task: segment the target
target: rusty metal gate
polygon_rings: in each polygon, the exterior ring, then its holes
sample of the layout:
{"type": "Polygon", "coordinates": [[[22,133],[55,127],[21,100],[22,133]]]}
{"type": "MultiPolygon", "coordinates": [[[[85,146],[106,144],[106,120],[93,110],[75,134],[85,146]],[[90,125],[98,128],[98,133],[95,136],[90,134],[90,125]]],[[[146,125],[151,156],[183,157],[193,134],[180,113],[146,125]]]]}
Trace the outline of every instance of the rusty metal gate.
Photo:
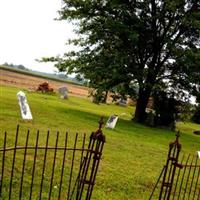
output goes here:
{"type": "Polygon", "coordinates": [[[38,199],[42,200],[47,199],[65,199],[70,200],[74,199],[79,200],[84,199],[89,200],[91,197],[99,164],[102,154],[105,138],[101,130],[103,122],[99,121],[99,129],[91,134],[88,144],[87,145],[86,136],[80,137],[77,133],[73,140],[68,136],[68,133],[62,135],[58,132],[54,135],[49,132],[44,134],[38,131],[34,136],[34,141],[29,139],[34,135],[31,135],[29,129],[26,134],[20,133],[18,125],[14,138],[11,139],[12,135],[5,133],[3,143],[0,150],[0,199],[38,199]],[[14,146],[10,146],[10,145],[14,139],[14,146]],[[71,142],[73,143],[72,147],[68,146],[71,142]]]}
{"type": "Polygon", "coordinates": [[[177,135],[176,140],[169,145],[169,150],[166,163],[159,177],[151,195],[149,199],[170,200],[200,200],[200,159],[197,154],[195,155],[181,155],[180,157],[181,145],[179,142],[179,138],[180,134],[178,132],[177,135]]]}

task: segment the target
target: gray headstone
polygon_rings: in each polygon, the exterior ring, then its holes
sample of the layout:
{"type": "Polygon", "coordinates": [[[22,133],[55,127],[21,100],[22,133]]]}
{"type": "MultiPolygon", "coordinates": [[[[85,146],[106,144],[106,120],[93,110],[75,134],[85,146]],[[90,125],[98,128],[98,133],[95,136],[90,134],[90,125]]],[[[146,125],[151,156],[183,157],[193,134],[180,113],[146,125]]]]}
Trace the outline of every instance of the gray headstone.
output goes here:
{"type": "Polygon", "coordinates": [[[127,105],[127,101],[124,99],[122,97],[118,103],[118,105],[126,107],[127,105]]]}
{"type": "Polygon", "coordinates": [[[118,115],[111,115],[108,120],[105,127],[108,128],[114,129],[116,125],[118,119],[118,115]]]}
{"type": "Polygon", "coordinates": [[[58,90],[61,95],[60,97],[64,99],[68,99],[68,91],[67,87],[60,87],[58,90]]]}
{"type": "Polygon", "coordinates": [[[32,120],[33,118],[28,104],[25,93],[21,91],[20,90],[17,94],[18,102],[20,107],[22,119],[27,120],[32,120]]]}

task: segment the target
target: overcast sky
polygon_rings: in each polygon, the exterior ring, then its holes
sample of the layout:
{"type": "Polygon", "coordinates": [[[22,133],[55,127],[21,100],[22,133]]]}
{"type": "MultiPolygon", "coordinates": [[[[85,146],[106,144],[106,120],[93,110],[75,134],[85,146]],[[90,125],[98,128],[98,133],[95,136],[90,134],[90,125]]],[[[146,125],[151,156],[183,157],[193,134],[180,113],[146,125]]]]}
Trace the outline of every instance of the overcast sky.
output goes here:
{"type": "Polygon", "coordinates": [[[53,63],[39,63],[34,60],[47,56],[51,56],[62,55],[62,53],[67,51],[67,47],[65,44],[67,41],[67,39],[73,37],[72,26],[65,21],[55,21],[54,19],[59,16],[57,12],[61,7],[61,0],[0,0],[0,64],[6,63],[21,64],[28,68],[35,70],[46,72],[54,72],[55,68],[53,68],[53,63]]]}

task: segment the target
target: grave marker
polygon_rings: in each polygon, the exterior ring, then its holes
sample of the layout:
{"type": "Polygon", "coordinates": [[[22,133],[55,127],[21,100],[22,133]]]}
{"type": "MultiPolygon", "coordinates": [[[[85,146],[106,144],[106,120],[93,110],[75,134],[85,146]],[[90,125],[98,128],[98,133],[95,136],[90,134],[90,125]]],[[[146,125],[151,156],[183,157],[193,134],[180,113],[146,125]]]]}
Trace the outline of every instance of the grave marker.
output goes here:
{"type": "Polygon", "coordinates": [[[108,128],[114,129],[116,125],[118,119],[118,115],[111,115],[108,120],[105,127],[108,128]]]}
{"type": "Polygon", "coordinates": [[[20,90],[17,94],[18,102],[20,107],[22,119],[27,120],[32,120],[33,118],[28,104],[25,93],[21,91],[20,90]]]}
{"type": "Polygon", "coordinates": [[[64,99],[68,99],[68,91],[67,87],[62,87],[58,89],[58,90],[61,95],[60,97],[64,99]]]}

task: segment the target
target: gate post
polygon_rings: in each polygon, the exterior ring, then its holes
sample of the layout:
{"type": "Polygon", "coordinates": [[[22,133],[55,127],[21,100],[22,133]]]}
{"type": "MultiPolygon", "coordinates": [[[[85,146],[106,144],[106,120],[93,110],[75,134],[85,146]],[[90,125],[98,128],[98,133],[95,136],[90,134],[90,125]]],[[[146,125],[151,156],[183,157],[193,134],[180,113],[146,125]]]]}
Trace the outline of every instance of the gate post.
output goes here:
{"type": "Polygon", "coordinates": [[[88,146],[88,150],[85,157],[84,158],[83,162],[83,166],[81,169],[77,189],[76,200],[81,200],[82,195],[83,193],[84,187],[87,187],[87,191],[86,195],[85,200],[90,200],[94,186],[97,172],[102,154],[103,148],[105,141],[105,137],[102,132],[103,118],[101,118],[101,119],[99,122],[99,127],[97,131],[92,133],[90,136],[90,140],[88,146]]]}
{"type": "Polygon", "coordinates": [[[181,149],[181,145],[179,142],[180,132],[178,131],[176,135],[176,139],[175,141],[170,143],[169,146],[168,156],[167,159],[165,167],[163,179],[159,196],[159,200],[169,200],[173,184],[175,174],[177,166],[178,167],[182,167],[178,163],[179,154],[181,149]]]}

